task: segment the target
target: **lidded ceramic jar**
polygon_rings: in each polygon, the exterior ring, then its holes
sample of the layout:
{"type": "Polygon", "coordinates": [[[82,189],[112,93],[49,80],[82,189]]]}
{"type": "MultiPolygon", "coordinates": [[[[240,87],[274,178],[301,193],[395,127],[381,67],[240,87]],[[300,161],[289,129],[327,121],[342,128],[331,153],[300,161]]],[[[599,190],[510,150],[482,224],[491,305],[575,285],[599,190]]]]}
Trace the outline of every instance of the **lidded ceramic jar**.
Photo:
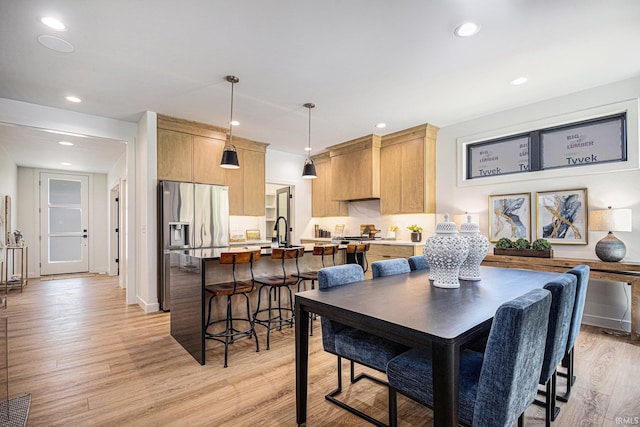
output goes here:
{"type": "Polygon", "coordinates": [[[433,286],[444,288],[458,288],[460,285],[458,278],[460,268],[467,257],[469,252],[469,244],[467,240],[459,236],[456,224],[449,221],[449,215],[445,213],[444,221],[437,224],[435,235],[426,240],[424,248],[424,255],[430,267],[429,279],[433,281],[433,286]]]}
{"type": "Polygon", "coordinates": [[[460,228],[460,236],[468,241],[469,247],[469,252],[467,257],[460,268],[459,275],[459,279],[464,280],[469,280],[474,281],[481,280],[480,273],[480,265],[485,257],[489,249],[489,242],[486,236],[480,234],[478,225],[471,222],[471,216],[467,215],[467,222],[462,224],[460,228]]]}

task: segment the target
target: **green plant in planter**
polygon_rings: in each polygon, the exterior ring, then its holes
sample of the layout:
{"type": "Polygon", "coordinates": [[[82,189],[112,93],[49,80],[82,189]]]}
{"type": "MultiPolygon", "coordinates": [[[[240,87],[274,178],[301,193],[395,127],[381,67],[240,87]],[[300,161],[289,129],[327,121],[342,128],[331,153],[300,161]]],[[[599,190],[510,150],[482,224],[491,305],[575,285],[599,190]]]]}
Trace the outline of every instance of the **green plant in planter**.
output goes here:
{"type": "Polygon", "coordinates": [[[409,226],[408,225],[407,229],[413,232],[418,233],[422,232],[423,228],[415,224],[413,224],[409,226]]]}
{"type": "Polygon", "coordinates": [[[538,250],[548,250],[552,249],[552,246],[548,240],[544,239],[537,239],[531,245],[533,249],[538,250]]]}
{"type": "Polygon", "coordinates": [[[529,241],[528,240],[523,238],[520,238],[516,240],[514,244],[514,248],[519,249],[530,249],[531,245],[529,241]]]}
{"type": "Polygon", "coordinates": [[[509,249],[514,247],[514,242],[512,242],[509,238],[503,237],[498,240],[495,246],[496,248],[501,249],[509,249]]]}

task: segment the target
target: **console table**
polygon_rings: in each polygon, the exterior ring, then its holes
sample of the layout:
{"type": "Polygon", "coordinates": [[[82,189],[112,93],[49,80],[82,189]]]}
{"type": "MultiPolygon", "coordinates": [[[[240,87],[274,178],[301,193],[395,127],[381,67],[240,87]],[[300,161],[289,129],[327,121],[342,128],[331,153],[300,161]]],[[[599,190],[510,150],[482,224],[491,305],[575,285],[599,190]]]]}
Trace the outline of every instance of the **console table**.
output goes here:
{"type": "Polygon", "coordinates": [[[637,313],[640,302],[640,263],[622,262],[607,262],[589,259],[567,258],[545,258],[491,255],[487,255],[482,264],[488,266],[558,272],[564,272],[580,264],[588,265],[591,269],[590,278],[601,280],[627,283],[631,288],[631,340],[639,340],[639,334],[637,313]]]}

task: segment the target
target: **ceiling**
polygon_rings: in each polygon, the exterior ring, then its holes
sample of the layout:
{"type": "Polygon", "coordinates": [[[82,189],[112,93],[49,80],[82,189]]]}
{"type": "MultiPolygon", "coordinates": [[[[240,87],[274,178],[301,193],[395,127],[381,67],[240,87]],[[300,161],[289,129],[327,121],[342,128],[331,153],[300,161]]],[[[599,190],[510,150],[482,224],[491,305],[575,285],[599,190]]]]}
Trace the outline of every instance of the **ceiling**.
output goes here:
{"type": "MultiPolygon", "coordinates": [[[[304,0],[246,1],[188,0],[121,0],[82,2],[75,0],[0,0],[0,97],[133,122],[146,110],[225,127],[229,121],[231,85],[223,78],[231,73],[241,79],[235,87],[234,116],[240,123],[233,135],[270,143],[270,148],[304,155],[309,133],[307,102],[313,102],[311,140],[314,153],[327,146],[373,133],[386,134],[427,122],[442,127],[484,115],[640,75],[640,0],[406,0],[395,2],[386,0],[316,1],[304,0]],[[43,47],[36,39],[42,34],[61,38],[75,46],[73,53],[61,53],[43,47]],[[453,36],[454,27],[470,19],[479,23],[482,29],[474,37],[464,38],[453,36]],[[55,32],[38,21],[41,16],[56,16],[68,26],[65,32],[55,32]],[[530,79],[525,85],[513,86],[508,82],[523,75],[530,79]],[[71,93],[84,100],[76,105],[64,100],[71,93]],[[373,126],[380,121],[388,124],[382,131],[373,126]]],[[[70,154],[69,148],[57,145],[59,135],[0,125],[0,142],[19,165],[38,167],[41,157],[49,160],[70,154]]],[[[107,157],[102,151],[125,150],[120,143],[100,141],[83,150],[92,159],[107,157]]],[[[76,149],[89,141],[86,137],[71,149],[76,149]]]]}

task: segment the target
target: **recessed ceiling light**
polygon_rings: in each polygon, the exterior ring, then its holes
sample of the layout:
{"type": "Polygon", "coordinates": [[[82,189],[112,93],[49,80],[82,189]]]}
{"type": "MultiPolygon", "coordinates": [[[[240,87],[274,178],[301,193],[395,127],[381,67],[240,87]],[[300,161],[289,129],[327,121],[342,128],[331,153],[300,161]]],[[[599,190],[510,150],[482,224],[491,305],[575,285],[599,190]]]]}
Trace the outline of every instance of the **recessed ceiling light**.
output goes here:
{"type": "Polygon", "coordinates": [[[312,151],[312,148],[310,147],[305,147],[305,151],[312,151]]]}
{"type": "Polygon", "coordinates": [[[80,103],[82,101],[79,97],[73,96],[67,96],[65,99],[71,102],[78,103],[80,103]]]}
{"type": "Polygon", "coordinates": [[[60,162],[61,165],[66,166],[71,166],[72,164],[73,163],[65,162],[60,162]]]}
{"type": "Polygon", "coordinates": [[[384,123],[380,122],[375,125],[376,128],[381,129],[385,128],[387,126],[386,123],[384,123]]]}
{"type": "Polygon", "coordinates": [[[240,122],[236,120],[234,120],[230,122],[230,125],[233,126],[239,126],[240,124],[240,122]]]}
{"type": "Polygon", "coordinates": [[[519,77],[514,79],[509,83],[512,85],[521,85],[527,82],[528,80],[528,78],[524,77],[519,77]]]}
{"type": "Polygon", "coordinates": [[[459,37],[468,37],[476,34],[480,29],[479,25],[473,22],[467,22],[460,25],[454,30],[454,34],[459,37]]]}
{"type": "Polygon", "coordinates": [[[45,25],[57,31],[65,31],[66,27],[61,21],[56,18],[52,17],[41,17],[41,22],[45,25]]]}
{"type": "Polygon", "coordinates": [[[58,143],[61,145],[68,146],[72,146],[75,145],[71,142],[65,141],[60,141],[58,143]]]}
{"type": "Polygon", "coordinates": [[[75,50],[74,46],[70,43],[60,38],[48,35],[40,35],[37,39],[40,44],[52,50],[63,53],[70,53],[75,50]]]}

